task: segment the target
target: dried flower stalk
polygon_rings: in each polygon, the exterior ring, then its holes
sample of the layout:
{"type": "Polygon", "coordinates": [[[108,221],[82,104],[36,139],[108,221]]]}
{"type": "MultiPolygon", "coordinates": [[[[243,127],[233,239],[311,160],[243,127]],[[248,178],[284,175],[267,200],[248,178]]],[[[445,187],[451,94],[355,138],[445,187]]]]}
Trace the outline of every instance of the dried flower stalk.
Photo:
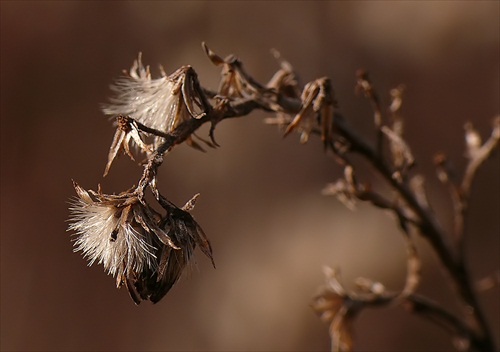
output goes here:
{"type": "MultiPolygon", "coordinates": [[[[435,159],[438,178],[449,187],[455,211],[455,227],[451,234],[441,227],[427,199],[423,175],[414,172],[415,161],[405,137],[401,112],[404,86],[391,90],[391,101],[385,117],[379,95],[365,70],[358,71],[356,90],[369,100],[373,109],[377,141],[374,148],[357,134],[340,113],[335,101],[331,81],[325,76],[301,87],[292,66],[275,51],[280,67],[267,84],[260,84],[245,70],[241,61],[232,55],[222,58],[203,44],[203,49],[213,64],[221,68],[221,81],[216,92],[202,88],[192,67],[185,65],[168,77],[163,70],[160,78],[153,79],[148,66],[143,66],[140,55],[128,73],[113,85],[116,95],[104,109],[105,114],[116,117],[118,126],[109,154],[105,175],[109,172],[112,162],[122,151],[134,160],[131,144],[146,157],[143,173],[135,188],[116,195],[106,195],[101,192],[86,191],[76,184],[77,200],[73,203],[70,229],[76,232],[76,250],[81,250],[90,261],[102,263],[107,271],[117,277],[117,286],[126,285],[136,304],[143,300],[159,301],[179,278],[197,246],[213,261],[211,246],[203,231],[189,213],[194,205],[195,198],[179,209],[158,191],[156,177],[165,155],[183,141],[202,149],[193,139],[198,128],[207,122],[211,124],[208,141],[196,138],[215,148],[214,132],[216,125],[224,119],[249,115],[253,110],[261,109],[273,114],[264,122],[282,127],[285,136],[299,131],[301,143],[306,143],[311,135],[319,135],[326,151],[344,168],[344,177],[322,190],[325,195],[335,195],[350,208],[355,207],[357,201],[367,201],[376,207],[390,211],[395,215],[407,244],[407,274],[404,287],[398,292],[389,291],[381,283],[359,278],[357,292],[347,291],[340,282],[338,271],[325,269],[327,280],[314,300],[313,307],[324,321],[329,323],[333,351],[351,351],[354,343],[353,334],[354,319],[367,306],[403,305],[416,314],[432,321],[450,333],[457,349],[471,351],[493,351],[494,347],[491,333],[477,301],[475,289],[467,269],[463,253],[464,225],[471,185],[477,170],[491,155],[498,146],[500,135],[500,116],[495,119],[492,134],[484,144],[470,123],[465,126],[468,164],[461,181],[457,181],[445,155],[441,154],[435,159]],[[425,238],[438,256],[463,304],[464,312],[458,316],[444,310],[439,304],[418,294],[421,263],[413,241],[415,235],[425,238]],[[390,186],[392,194],[386,195],[373,188],[369,182],[358,181],[355,164],[350,159],[353,154],[359,154],[390,186]],[[160,215],[145,201],[144,194],[149,189],[165,213],[160,215]]],[[[485,279],[481,287],[490,287],[495,280],[485,279]]]]}

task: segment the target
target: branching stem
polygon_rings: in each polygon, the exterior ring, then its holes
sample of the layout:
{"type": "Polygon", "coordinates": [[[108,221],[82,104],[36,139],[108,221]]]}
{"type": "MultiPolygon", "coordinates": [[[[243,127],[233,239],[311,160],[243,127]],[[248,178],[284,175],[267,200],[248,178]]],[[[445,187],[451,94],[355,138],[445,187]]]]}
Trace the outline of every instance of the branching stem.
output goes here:
{"type": "Polygon", "coordinates": [[[325,148],[332,152],[344,166],[350,164],[346,153],[356,153],[362,156],[388,183],[404,203],[401,207],[380,195],[370,191],[354,194],[358,199],[370,201],[379,207],[390,209],[396,213],[403,227],[410,223],[431,244],[451,279],[455,288],[465,305],[465,313],[468,318],[465,324],[435,304],[410,292],[404,299],[411,303],[412,310],[463,336],[467,336],[472,350],[493,351],[494,346],[491,334],[475,294],[465,262],[462,248],[463,224],[472,181],[479,166],[486,160],[497,145],[500,134],[500,119],[497,120],[492,138],[479,149],[468,165],[462,183],[454,188],[456,217],[459,242],[458,247],[439,225],[433,213],[423,204],[419,195],[408,183],[406,177],[397,177],[394,168],[386,159],[382,150],[386,135],[391,135],[389,130],[384,134],[381,105],[377,95],[364,71],[358,74],[358,87],[372,103],[374,114],[374,122],[378,134],[375,148],[366,142],[346,121],[334,108],[335,104],[329,81],[326,77],[306,86],[301,97],[283,93],[292,86],[279,80],[292,79],[292,73],[286,63],[282,63],[280,74],[266,86],[260,84],[245,72],[239,60],[233,57],[222,59],[204,47],[213,63],[224,68],[224,96],[200,87],[193,69],[187,68],[189,74],[182,84],[182,96],[192,118],[181,121],[168,132],[158,131],[128,117],[140,131],[153,135],[161,141],[148,156],[148,161],[135,191],[141,201],[148,186],[159,202],[165,201],[156,189],[156,175],[165,155],[177,145],[189,139],[199,127],[208,122],[212,125],[210,132],[212,144],[216,145],[213,134],[216,124],[225,119],[245,116],[257,109],[295,117],[293,121],[288,121],[287,133],[306,125],[305,142],[310,132],[321,134],[325,148]],[[204,112],[194,116],[189,108],[192,104],[189,99],[190,94],[194,94],[196,106],[205,108],[204,112]],[[321,116],[321,131],[311,126],[311,117],[321,116]]]}

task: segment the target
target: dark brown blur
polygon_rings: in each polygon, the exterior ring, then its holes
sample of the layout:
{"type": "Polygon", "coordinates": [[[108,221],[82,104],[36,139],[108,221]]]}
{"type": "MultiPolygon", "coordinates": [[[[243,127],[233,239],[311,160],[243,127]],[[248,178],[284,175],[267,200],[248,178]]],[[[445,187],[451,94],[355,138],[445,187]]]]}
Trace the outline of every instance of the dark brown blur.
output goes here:
{"type": "MultiPolygon", "coordinates": [[[[197,250],[197,263],[159,304],[134,305],[124,289],[118,290],[99,264],[89,268],[81,255],[72,252],[71,235],[67,232],[68,200],[73,196],[72,179],[88,190],[101,185],[106,193],[120,192],[138,182],[142,169],[122,156],[103,180],[102,175],[114,129],[100,111],[100,103],[108,101],[110,83],[132,64],[139,50],[155,76],[160,63],[168,74],[185,64],[192,64],[205,88],[217,88],[218,74],[200,47],[203,40],[219,55],[236,54],[255,78],[265,83],[278,67],[269,50],[276,47],[299,73],[303,84],[321,76],[330,76],[342,112],[366,137],[373,134],[370,103],[354,96],[355,70],[366,68],[386,105],[389,90],[402,82],[407,86],[403,108],[407,138],[426,180],[435,211],[444,218],[443,227],[451,227],[451,208],[447,195],[434,176],[432,161],[435,152],[446,152],[460,173],[465,165],[463,124],[470,120],[485,138],[490,134],[492,118],[500,112],[499,2],[79,2],[1,2],[1,350],[75,351],[234,350],[310,351],[330,349],[327,329],[308,306],[319,285],[323,283],[322,265],[340,266],[346,285],[360,276],[382,281],[389,289],[402,288],[405,271],[404,243],[393,219],[384,212],[363,204],[353,213],[333,199],[319,195],[322,188],[342,175],[339,167],[324,155],[316,137],[303,147],[296,133],[284,139],[275,127],[262,124],[266,114],[259,112],[244,118],[222,121],[215,133],[221,148],[202,153],[183,145],[168,155],[159,172],[159,189],[180,207],[197,192],[202,194],[193,213],[212,242],[217,269],[197,250]]],[[[500,267],[499,152],[478,173],[468,218],[467,258],[475,278],[486,276],[500,267]]],[[[399,308],[364,311],[356,323],[356,348],[365,351],[451,350],[447,333],[399,308]]],[[[424,240],[417,241],[424,260],[422,292],[454,311],[457,307],[435,257],[424,240]]],[[[498,344],[500,340],[500,309],[498,287],[479,296],[498,344]]],[[[207,136],[206,125],[199,134],[207,136]]]]}

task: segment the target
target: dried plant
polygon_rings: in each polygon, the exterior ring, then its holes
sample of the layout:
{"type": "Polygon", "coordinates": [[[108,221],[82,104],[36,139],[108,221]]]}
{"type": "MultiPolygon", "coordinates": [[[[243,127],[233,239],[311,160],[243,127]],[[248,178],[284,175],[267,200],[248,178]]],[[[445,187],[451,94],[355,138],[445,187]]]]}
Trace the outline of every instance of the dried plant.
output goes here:
{"type": "MultiPolygon", "coordinates": [[[[158,302],[178,280],[197,246],[213,261],[211,246],[201,227],[188,212],[194,207],[197,195],[180,209],[157,190],[156,175],[165,155],[177,145],[185,142],[198,149],[203,149],[197,140],[211,147],[217,147],[214,137],[215,126],[224,119],[245,116],[258,108],[273,114],[264,122],[282,127],[285,137],[295,131],[300,133],[300,143],[306,143],[312,135],[319,135],[325,149],[344,170],[344,177],[323,188],[323,194],[335,196],[350,209],[355,208],[358,201],[368,201],[375,207],[393,212],[405,240],[407,253],[407,273],[404,287],[398,292],[388,291],[382,283],[362,278],[356,280],[357,289],[353,291],[343,287],[338,269],[325,268],[326,281],[312,302],[312,307],[329,326],[332,351],[352,351],[355,318],[367,307],[401,305],[413,313],[434,322],[449,332],[457,349],[467,351],[494,351],[494,343],[487,323],[478,303],[474,284],[469,274],[464,254],[465,223],[472,183],[476,172],[497,147],[500,136],[500,116],[494,119],[492,133],[485,143],[470,122],[465,125],[467,167],[461,180],[457,179],[444,153],[435,157],[437,177],[449,189],[454,209],[454,229],[449,233],[442,228],[427,199],[424,177],[414,170],[415,160],[405,137],[401,112],[404,85],[390,90],[391,102],[385,114],[376,90],[365,71],[357,71],[356,91],[368,99],[373,108],[376,143],[372,146],[354,130],[340,113],[329,78],[325,77],[312,81],[301,88],[292,66],[274,50],[273,54],[281,66],[267,84],[259,83],[247,73],[241,61],[232,55],[223,59],[203,44],[203,49],[213,64],[221,68],[221,81],[217,92],[202,87],[193,68],[185,65],[169,76],[161,68],[161,77],[152,79],[149,67],[142,65],[141,54],[131,68],[112,88],[116,95],[102,108],[105,114],[115,116],[117,125],[104,174],[108,173],[115,158],[122,152],[135,160],[134,154],[145,154],[144,171],[136,186],[115,196],[84,189],[74,182],[77,197],[72,203],[69,229],[76,233],[75,251],[82,251],[92,265],[95,261],[102,264],[107,272],[116,277],[117,288],[125,284],[136,305],[143,300],[158,302]],[[421,263],[414,242],[416,235],[426,239],[439,258],[464,308],[462,313],[455,315],[418,292],[421,263]],[[357,165],[351,161],[355,153],[388,183],[391,195],[373,188],[369,182],[358,180],[357,165]],[[211,123],[208,141],[196,136],[195,131],[205,123],[211,123]],[[163,213],[156,212],[145,199],[146,190],[150,190],[163,213]]],[[[500,281],[497,275],[479,282],[483,289],[491,288],[500,281]]]]}

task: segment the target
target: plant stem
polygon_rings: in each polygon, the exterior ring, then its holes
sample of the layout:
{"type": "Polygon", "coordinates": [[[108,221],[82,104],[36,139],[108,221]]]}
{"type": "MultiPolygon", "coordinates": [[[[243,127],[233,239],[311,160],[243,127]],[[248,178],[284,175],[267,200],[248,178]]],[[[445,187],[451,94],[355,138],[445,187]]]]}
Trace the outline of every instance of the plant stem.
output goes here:
{"type": "MultiPolygon", "coordinates": [[[[350,145],[350,151],[360,154],[380,173],[399,194],[409,207],[417,216],[419,220],[416,225],[420,231],[421,235],[429,241],[449,275],[455,288],[465,304],[465,310],[469,316],[468,323],[471,349],[485,352],[494,350],[494,344],[487,324],[472,287],[467,269],[462,257],[454,252],[452,245],[445,240],[448,238],[439,226],[431,213],[420,205],[412,190],[406,184],[395,179],[390,168],[376,151],[352,130],[342,118],[334,118],[334,126],[336,133],[343,137],[350,145]]],[[[154,179],[158,168],[162,164],[164,154],[171,150],[174,146],[183,142],[202,125],[207,122],[212,122],[212,133],[214,125],[224,119],[244,116],[256,109],[268,110],[254,100],[241,100],[234,102],[225,99],[199,119],[193,118],[183,122],[171,132],[165,135],[162,143],[149,159],[137,189],[142,193],[154,179]]],[[[301,102],[287,97],[282,97],[278,95],[276,100],[283,104],[283,110],[289,113],[297,113],[297,109],[301,107],[301,102]]]]}

